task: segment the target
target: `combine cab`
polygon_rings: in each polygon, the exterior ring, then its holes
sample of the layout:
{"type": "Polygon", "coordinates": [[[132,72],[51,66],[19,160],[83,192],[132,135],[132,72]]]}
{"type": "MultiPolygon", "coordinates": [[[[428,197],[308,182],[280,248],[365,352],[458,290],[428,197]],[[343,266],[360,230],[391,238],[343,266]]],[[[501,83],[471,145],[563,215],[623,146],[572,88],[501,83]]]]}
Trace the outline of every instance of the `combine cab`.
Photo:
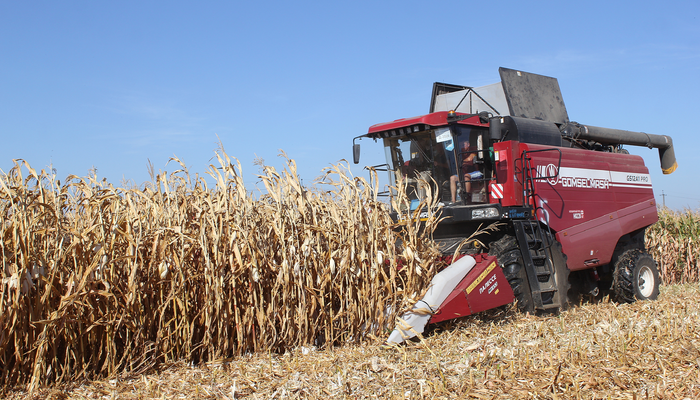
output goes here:
{"type": "Polygon", "coordinates": [[[658,148],[662,171],[668,175],[677,168],[671,137],[582,125],[569,120],[556,78],[500,68],[501,83],[475,88],[438,83],[434,84],[430,114],[375,125],[353,141],[354,162],[359,163],[359,139],[373,139],[384,144],[391,188],[400,178],[406,182],[406,195],[411,201],[395,212],[397,216],[425,205],[422,200],[430,193],[438,193],[443,219],[433,234],[445,255],[452,255],[460,246],[467,255],[437,275],[426,297],[404,319],[410,325],[397,328],[388,341],[399,342],[423,330],[424,324],[460,317],[509,303],[516,299],[522,311],[532,312],[561,309],[567,307],[571,291],[595,296],[602,290],[610,290],[619,301],[629,302],[657,298],[659,279],[656,263],[646,251],[644,244],[644,230],[658,219],[650,175],[641,157],[627,154],[624,144],[658,148]],[[479,235],[479,242],[488,244],[488,251],[463,245],[479,228],[500,221],[500,230],[479,235]],[[419,308],[431,310],[426,316],[419,308]]]}

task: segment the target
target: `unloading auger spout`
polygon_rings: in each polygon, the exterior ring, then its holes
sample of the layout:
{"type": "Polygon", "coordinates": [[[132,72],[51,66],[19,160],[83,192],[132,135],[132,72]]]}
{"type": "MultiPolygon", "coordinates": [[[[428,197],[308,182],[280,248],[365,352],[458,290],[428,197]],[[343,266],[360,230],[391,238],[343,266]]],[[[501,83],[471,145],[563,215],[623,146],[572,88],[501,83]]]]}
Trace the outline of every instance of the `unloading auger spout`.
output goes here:
{"type": "Polygon", "coordinates": [[[664,135],[647,134],[647,133],[582,125],[575,122],[569,122],[562,130],[563,137],[574,139],[592,140],[602,144],[613,145],[624,145],[645,146],[651,148],[658,148],[659,152],[661,167],[664,174],[671,174],[677,167],[677,163],[671,137],[664,135]]]}

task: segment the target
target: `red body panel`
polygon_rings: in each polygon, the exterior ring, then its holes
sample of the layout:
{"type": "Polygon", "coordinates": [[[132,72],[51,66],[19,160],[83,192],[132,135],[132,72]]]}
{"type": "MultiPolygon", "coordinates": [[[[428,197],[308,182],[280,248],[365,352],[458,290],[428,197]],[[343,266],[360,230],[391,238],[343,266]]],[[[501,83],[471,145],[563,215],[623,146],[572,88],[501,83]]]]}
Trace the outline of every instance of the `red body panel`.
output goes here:
{"type": "MultiPolygon", "coordinates": [[[[447,119],[448,115],[448,111],[442,111],[415,117],[400,119],[390,122],[377,124],[370,127],[367,134],[372,134],[380,132],[423,124],[435,127],[440,126],[445,126],[449,123],[447,119]]],[[[474,116],[457,122],[463,124],[475,126],[488,126],[488,123],[481,123],[479,116],[474,116]]],[[[463,113],[455,113],[456,116],[466,115],[463,113]]]]}
{"type": "Polygon", "coordinates": [[[573,271],[590,268],[609,263],[619,239],[624,235],[651,225],[658,220],[657,210],[649,174],[641,156],[521,143],[513,141],[494,143],[496,181],[503,185],[502,206],[523,205],[523,162],[519,161],[525,153],[529,159],[530,177],[551,177],[534,180],[535,194],[530,205],[536,209],[536,218],[556,232],[564,253],[568,256],[567,266],[573,271]]]}
{"type": "MultiPolygon", "coordinates": [[[[535,193],[533,206],[537,207],[537,218],[557,232],[557,236],[568,259],[567,264],[570,270],[579,270],[609,263],[620,236],[654,224],[658,219],[650,177],[642,158],[638,156],[567,148],[556,148],[558,151],[547,151],[527,154],[530,159],[531,177],[558,175],[554,179],[535,179],[535,193]],[[559,165],[559,151],[561,152],[561,165],[559,165]]],[[[553,147],[519,143],[520,153],[548,149],[553,147]]]]}
{"type": "Polygon", "coordinates": [[[510,303],[514,300],[513,292],[500,267],[499,268],[496,256],[474,255],[477,263],[440,306],[428,323],[434,323],[469,315],[510,303]]]}
{"type": "Polygon", "coordinates": [[[504,206],[511,206],[522,205],[522,183],[517,180],[515,169],[515,161],[521,157],[518,151],[518,142],[510,141],[506,142],[494,143],[494,156],[496,160],[494,171],[496,182],[503,185],[503,198],[500,203],[504,206]]]}

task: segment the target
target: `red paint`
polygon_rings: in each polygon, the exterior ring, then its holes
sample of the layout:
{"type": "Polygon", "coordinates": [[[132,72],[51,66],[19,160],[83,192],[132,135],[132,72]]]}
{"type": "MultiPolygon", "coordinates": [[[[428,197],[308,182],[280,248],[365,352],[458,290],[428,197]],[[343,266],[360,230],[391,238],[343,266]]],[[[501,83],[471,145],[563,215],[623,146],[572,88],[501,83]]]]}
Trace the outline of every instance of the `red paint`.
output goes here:
{"type": "MultiPolygon", "coordinates": [[[[380,132],[403,128],[423,124],[435,127],[448,125],[448,111],[442,111],[415,117],[400,119],[390,122],[377,124],[370,127],[367,134],[375,134],[380,132]]],[[[463,124],[477,126],[488,126],[488,124],[481,123],[479,116],[474,116],[458,122],[459,124],[463,124]]],[[[467,114],[457,112],[453,115],[459,116],[467,114]]]]}
{"type": "Polygon", "coordinates": [[[469,272],[440,306],[428,323],[433,323],[461,317],[507,304],[514,300],[513,292],[500,267],[495,256],[488,256],[484,254],[478,254],[473,256],[477,262],[473,269],[469,272]]]}
{"type": "Polygon", "coordinates": [[[516,180],[515,160],[519,159],[518,148],[518,142],[510,141],[504,142],[494,143],[494,151],[497,151],[499,155],[499,160],[495,162],[494,174],[496,178],[496,182],[503,185],[503,198],[497,200],[493,198],[492,203],[500,202],[504,206],[511,206],[522,205],[522,183],[516,180]]]}
{"type": "MultiPolygon", "coordinates": [[[[581,270],[609,263],[616,245],[621,236],[655,223],[658,219],[650,178],[646,181],[637,181],[633,179],[646,179],[649,175],[642,158],[638,156],[565,148],[557,148],[562,153],[558,179],[540,179],[535,181],[535,204],[543,209],[537,215],[539,220],[548,224],[554,230],[568,259],[567,264],[570,270],[581,270]]],[[[538,166],[546,166],[559,163],[559,153],[552,151],[531,154],[532,175],[536,176],[538,166]]],[[[520,143],[520,152],[544,149],[553,147],[520,143]]]]}

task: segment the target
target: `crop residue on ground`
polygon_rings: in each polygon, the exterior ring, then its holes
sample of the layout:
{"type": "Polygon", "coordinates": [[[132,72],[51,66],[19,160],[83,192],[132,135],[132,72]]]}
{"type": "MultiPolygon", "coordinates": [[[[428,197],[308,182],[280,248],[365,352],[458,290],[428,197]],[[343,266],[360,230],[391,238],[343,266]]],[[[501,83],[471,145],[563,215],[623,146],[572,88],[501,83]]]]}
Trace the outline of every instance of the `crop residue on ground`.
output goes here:
{"type": "MultiPolygon", "coordinates": [[[[700,290],[697,285],[663,286],[659,300],[622,305],[607,301],[575,307],[557,316],[543,317],[525,315],[508,310],[467,318],[433,332],[421,341],[397,348],[382,348],[380,340],[364,345],[351,345],[325,350],[301,347],[281,355],[259,354],[193,366],[176,363],[142,376],[121,376],[109,380],[67,385],[38,391],[31,398],[111,398],[130,399],[153,398],[213,399],[322,398],[470,398],[487,399],[510,398],[546,398],[679,399],[700,397],[700,290]]],[[[23,398],[23,393],[15,393],[13,398],[23,398]]]]}

